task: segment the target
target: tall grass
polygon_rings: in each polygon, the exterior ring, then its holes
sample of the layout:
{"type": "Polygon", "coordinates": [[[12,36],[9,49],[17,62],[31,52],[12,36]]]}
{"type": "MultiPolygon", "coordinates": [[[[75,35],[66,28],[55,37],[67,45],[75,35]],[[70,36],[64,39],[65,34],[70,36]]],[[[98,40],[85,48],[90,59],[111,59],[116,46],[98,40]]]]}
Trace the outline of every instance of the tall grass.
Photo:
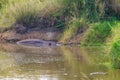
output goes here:
{"type": "Polygon", "coordinates": [[[0,9],[5,6],[5,4],[9,1],[7,0],[0,0],[0,9]]]}
{"type": "Polygon", "coordinates": [[[66,17],[67,21],[67,27],[65,27],[65,29],[62,38],[61,36],[61,41],[64,42],[68,42],[69,38],[70,39],[77,34],[78,31],[80,27],[84,27],[88,26],[88,23],[95,22],[99,21],[101,18],[102,16],[103,18],[105,11],[104,13],[105,9],[105,1],[97,0],[63,0],[64,7],[63,8],[62,15],[63,13],[66,17]]]}
{"type": "Polygon", "coordinates": [[[112,27],[112,34],[110,38],[109,39],[109,43],[108,41],[109,45],[113,45],[111,44],[119,40],[120,38],[119,34],[120,36],[120,30],[119,32],[120,28],[120,21],[116,21],[116,23],[115,24],[117,25],[114,25],[113,29],[112,27]]]}
{"type": "Polygon", "coordinates": [[[120,40],[117,41],[112,44],[111,53],[111,58],[112,62],[111,60],[113,68],[118,69],[120,69],[120,40]]]}
{"type": "MultiPolygon", "coordinates": [[[[70,21],[72,20],[70,19],[76,18],[76,20],[79,19],[79,20],[83,18],[83,20],[84,18],[86,23],[91,23],[86,25],[94,24],[95,25],[91,25],[89,30],[86,33],[83,40],[83,44],[86,45],[100,45],[106,42],[106,40],[112,33],[112,28],[110,28],[114,26],[114,21],[113,17],[118,17],[116,13],[115,15],[115,12],[110,8],[113,8],[108,6],[112,5],[112,6],[115,4],[110,2],[115,2],[115,3],[119,1],[117,0],[88,0],[65,0],[63,1],[65,5],[63,13],[68,16],[70,21]]],[[[68,39],[75,35],[77,31],[78,27],[76,26],[81,26],[81,22],[80,21],[78,25],[77,25],[73,23],[74,24],[70,24],[66,25],[69,26],[65,31],[63,37],[62,36],[63,41],[68,39]]]]}
{"type": "Polygon", "coordinates": [[[118,21],[117,20],[115,24],[112,28],[112,36],[111,34],[110,38],[108,38],[107,46],[108,44],[110,47],[110,51],[109,52],[111,57],[111,61],[112,67],[116,69],[120,69],[120,35],[119,37],[120,33],[120,30],[119,32],[120,28],[120,22],[118,21]]]}
{"type": "Polygon", "coordinates": [[[104,10],[105,12],[104,8],[105,10],[105,1],[97,0],[65,0],[63,1],[65,6],[64,11],[65,14],[70,16],[78,18],[83,17],[85,18],[85,16],[88,20],[93,21],[100,20],[98,19],[104,15],[104,10]]]}
{"type": "Polygon", "coordinates": [[[60,6],[58,5],[57,0],[49,0],[51,1],[46,0],[41,2],[40,0],[9,0],[6,6],[3,7],[1,11],[3,12],[1,12],[0,23],[0,27],[10,27],[16,23],[19,23],[30,24],[34,21],[31,20],[33,20],[38,16],[42,16],[46,15],[51,14],[56,11],[57,11],[57,10],[60,6]]]}
{"type": "Polygon", "coordinates": [[[119,7],[120,3],[120,0],[111,0],[112,6],[112,7],[116,13],[120,15],[120,5],[119,7]]]}
{"type": "MultiPolygon", "coordinates": [[[[72,18],[76,18],[78,19],[83,18],[87,18],[85,19],[89,22],[99,21],[102,16],[103,18],[105,11],[105,1],[97,0],[49,0],[51,1],[45,0],[44,1],[38,0],[7,0],[8,2],[2,9],[2,13],[0,15],[1,15],[0,20],[0,27],[9,27],[14,24],[18,22],[19,23],[23,23],[28,24],[32,23],[35,17],[46,15],[53,13],[54,15],[61,16],[61,15],[64,16],[63,19],[68,22],[71,21],[72,18]],[[58,12],[56,14],[56,11],[60,11],[58,12]]],[[[2,0],[3,3],[4,0],[2,0]]]]}

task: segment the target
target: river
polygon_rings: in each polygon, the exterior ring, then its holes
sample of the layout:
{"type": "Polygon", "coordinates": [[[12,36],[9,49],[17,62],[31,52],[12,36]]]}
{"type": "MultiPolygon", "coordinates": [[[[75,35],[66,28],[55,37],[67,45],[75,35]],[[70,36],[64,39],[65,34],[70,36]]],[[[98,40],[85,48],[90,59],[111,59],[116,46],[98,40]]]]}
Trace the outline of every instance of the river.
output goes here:
{"type": "Polygon", "coordinates": [[[69,46],[61,46],[55,47],[57,46],[41,47],[25,47],[15,44],[0,44],[0,80],[120,80],[120,70],[116,70],[111,68],[110,66],[111,62],[110,57],[106,50],[108,50],[104,47],[95,47],[97,46],[87,47],[69,46]]]}

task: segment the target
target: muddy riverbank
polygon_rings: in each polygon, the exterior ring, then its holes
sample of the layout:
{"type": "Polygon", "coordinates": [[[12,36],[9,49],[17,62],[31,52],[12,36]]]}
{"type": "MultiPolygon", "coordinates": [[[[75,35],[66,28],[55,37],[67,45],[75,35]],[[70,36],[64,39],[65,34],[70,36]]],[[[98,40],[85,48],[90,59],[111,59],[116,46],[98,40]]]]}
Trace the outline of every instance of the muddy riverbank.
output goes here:
{"type": "MultiPolygon", "coordinates": [[[[51,32],[41,31],[43,32],[39,31],[35,32],[37,31],[28,32],[30,33],[20,34],[16,33],[12,31],[7,31],[9,32],[0,33],[0,43],[6,42],[10,43],[14,43],[21,40],[28,39],[37,39],[48,40],[60,42],[59,40],[62,35],[62,33],[60,32],[51,32]]],[[[75,37],[67,41],[67,43],[71,44],[74,43],[80,43],[81,39],[82,41],[81,37],[82,39],[82,34],[77,34],[75,37]]]]}
{"type": "Polygon", "coordinates": [[[21,34],[22,33],[18,33],[14,30],[8,30],[4,32],[1,32],[0,35],[0,43],[5,43],[3,42],[7,43],[6,42],[10,43],[14,43],[21,40],[30,39],[38,39],[45,40],[54,41],[65,44],[77,44],[81,42],[83,36],[83,32],[81,32],[81,30],[73,37],[67,40],[65,43],[60,41],[61,36],[62,38],[63,32],[64,31],[60,31],[56,30],[52,31],[52,30],[48,28],[49,29],[45,28],[47,29],[39,30],[40,29],[36,30],[32,29],[31,30],[21,34]]]}

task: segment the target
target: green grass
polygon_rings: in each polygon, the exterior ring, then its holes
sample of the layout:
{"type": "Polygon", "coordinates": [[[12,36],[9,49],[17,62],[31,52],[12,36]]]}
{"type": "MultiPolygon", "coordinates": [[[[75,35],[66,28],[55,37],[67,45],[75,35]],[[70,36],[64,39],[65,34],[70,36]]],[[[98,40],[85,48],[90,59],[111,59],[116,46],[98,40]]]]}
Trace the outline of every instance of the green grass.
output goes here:
{"type": "Polygon", "coordinates": [[[62,37],[61,39],[64,43],[66,40],[66,42],[74,36],[77,32],[79,28],[77,27],[86,27],[82,25],[83,23],[78,20],[84,19],[84,25],[90,26],[90,29],[85,33],[84,38],[82,44],[85,45],[102,45],[106,42],[107,38],[113,33],[111,32],[112,28],[110,27],[114,26],[114,23],[116,19],[112,18],[114,17],[116,18],[119,16],[116,14],[114,14],[114,11],[110,11],[110,9],[108,9],[108,4],[110,4],[106,1],[100,0],[80,0],[82,1],[76,0],[65,0],[63,1],[65,5],[64,7],[64,11],[61,13],[64,14],[66,16],[68,21],[67,26],[66,26],[62,37]],[[69,23],[73,18],[77,20],[75,21],[74,21],[71,23],[69,23]]]}
{"type": "Polygon", "coordinates": [[[105,1],[97,0],[65,0],[63,1],[65,6],[64,11],[64,12],[66,15],[72,17],[70,16],[78,18],[82,17],[86,18],[85,17],[89,20],[92,21],[96,21],[97,20],[98,21],[100,17],[102,17],[104,14],[105,9],[104,11],[105,7],[105,1]]]}
{"type": "Polygon", "coordinates": [[[105,22],[101,22],[91,25],[91,26],[88,30],[84,36],[83,40],[82,45],[93,45],[91,46],[96,45],[100,45],[104,44],[105,41],[106,43],[107,36],[108,38],[111,34],[111,30],[112,30],[110,22],[106,21],[105,22]]]}
{"type": "Polygon", "coordinates": [[[112,44],[111,53],[111,60],[113,61],[111,61],[113,68],[118,69],[120,69],[120,40],[117,41],[112,44]]]}
{"type": "Polygon", "coordinates": [[[69,42],[67,41],[69,40],[75,36],[76,36],[77,33],[79,29],[83,27],[88,27],[86,26],[87,24],[84,19],[72,19],[71,22],[68,23],[66,28],[63,32],[63,34],[60,40],[60,42],[65,43],[69,42]]]}
{"type": "Polygon", "coordinates": [[[112,36],[111,34],[110,38],[108,38],[107,46],[108,44],[110,47],[110,51],[109,52],[111,57],[111,61],[112,67],[116,69],[120,69],[120,22],[118,21],[116,21],[116,25],[112,28],[112,36]]]}
{"type": "Polygon", "coordinates": [[[116,21],[116,23],[115,24],[117,25],[114,25],[113,29],[112,27],[112,34],[110,38],[109,39],[109,43],[108,41],[109,45],[111,45],[113,45],[111,44],[119,40],[120,38],[119,34],[120,36],[120,21],[116,21]]]}
{"type": "Polygon", "coordinates": [[[63,4],[65,5],[63,8],[62,14],[64,14],[66,19],[67,19],[66,24],[67,24],[63,33],[62,37],[60,39],[61,42],[67,42],[76,35],[80,27],[84,27],[88,26],[89,23],[95,22],[99,21],[102,16],[103,18],[105,11],[104,13],[105,9],[105,5],[104,1],[96,0],[63,0],[63,4]]]}

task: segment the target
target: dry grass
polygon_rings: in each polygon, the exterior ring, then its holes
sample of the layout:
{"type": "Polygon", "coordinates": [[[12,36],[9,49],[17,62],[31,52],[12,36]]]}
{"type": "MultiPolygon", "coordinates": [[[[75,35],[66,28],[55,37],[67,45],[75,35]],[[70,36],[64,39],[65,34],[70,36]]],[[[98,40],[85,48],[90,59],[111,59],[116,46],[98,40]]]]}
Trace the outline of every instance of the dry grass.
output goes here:
{"type": "Polygon", "coordinates": [[[58,5],[58,1],[56,0],[52,0],[48,1],[48,0],[43,1],[37,0],[9,0],[9,1],[6,6],[2,8],[2,11],[0,15],[1,15],[0,20],[0,27],[10,27],[17,22],[21,22],[28,23],[33,21],[36,16],[42,16],[51,14],[56,12],[60,7],[60,5],[58,5]]]}
{"type": "Polygon", "coordinates": [[[68,40],[72,39],[75,35],[76,37],[76,33],[77,34],[79,29],[81,28],[82,30],[82,27],[87,27],[87,21],[86,23],[85,19],[81,18],[82,19],[73,18],[68,24],[66,28],[63,33],[62,38],[61,36],[60,42],[64,43],[68,42],[68,40]]]}

